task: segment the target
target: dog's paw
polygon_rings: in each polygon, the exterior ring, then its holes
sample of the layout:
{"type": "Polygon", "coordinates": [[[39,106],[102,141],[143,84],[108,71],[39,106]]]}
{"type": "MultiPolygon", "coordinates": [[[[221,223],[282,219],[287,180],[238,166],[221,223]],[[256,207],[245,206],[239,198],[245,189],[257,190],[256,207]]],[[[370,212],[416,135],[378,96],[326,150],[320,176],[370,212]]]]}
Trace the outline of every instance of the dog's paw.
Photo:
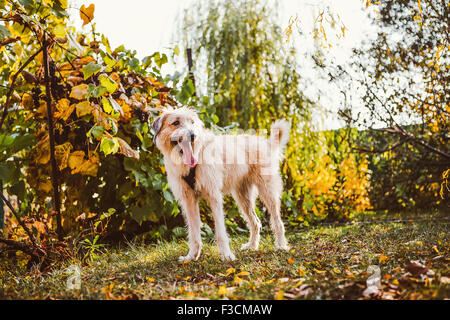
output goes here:
{"type": "Polygon", "coordinates": [[[276,248],[276,250],[289,251],[290,249],[291,248],[287,245],[277,245],[276,248]]]}
{"type": "Polygon", "coordinates": [[[231,252],[227,252],[229,253],[225,253],[220,255],[223,262],[224,261],[232,261],[236,260],[236,259],[235,255],[231,252]]]}
{"type": "Polygon", "coordinates": [[[247,242],[249,243],[244,244],[241,246],[241,250],[257,250],[258,248],[258,244],[247,242]]]}
{"type": "Polygon", "coordinates": [[[193,260],[194,260],[193,257],[192,257],[189,255],[185,256],[181,256],[178,258],[178,262],[182,264],[183,263],[188,263],[193,260]]]}

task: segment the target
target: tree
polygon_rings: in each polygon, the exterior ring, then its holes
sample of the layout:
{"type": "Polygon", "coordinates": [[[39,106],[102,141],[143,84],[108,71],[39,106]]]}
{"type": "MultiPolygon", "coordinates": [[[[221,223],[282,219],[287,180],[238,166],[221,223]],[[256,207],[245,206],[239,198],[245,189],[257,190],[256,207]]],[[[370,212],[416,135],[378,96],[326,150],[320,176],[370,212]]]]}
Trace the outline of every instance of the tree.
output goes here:
{"type": "Polygon", "coordinates": [[[293,48],[283,45],[282,32],[276,21],[276,7],[265,1],[241,0],[243,1],[199,1],[197,6],[187,10],[184,20],[183,30],[185,39],[196,55],[196,78],[200,82],[199,90],[206,93],[203,95],[213,100],[210,104],[214,106],[220,125],[227,125],[237,120],[243,129],[267,127],[275,117],[297,117],[305,121],[309,120],[310,109],[312,104],[301,94],[300,77],[293,57],[295,53],[293,48]]]}
{"type": "MultiPolygon", "coordinates": [[[[367,131],[351,141],[356,150],[372,154],[385,154],[373,156],[375,162],[371,167],[375,171],[374,181],[379,184],[377,199],[384,203],[383,197],[393,196],[392,201],[398,201],[413,205],[422,199],[431,199],[425,195],[437,196],[441,175],[450,165],[450,120],[448,80],[449,76],[449,7],[446,1],[389,0],[376,3],[379,18],[372,17],[379,29],[376,39],[365,47],[355,50],[352,62],[353,71],[347,72],[343,66],[335,70],[334,75],[338,81],[350,82],[348,77],[356,78],[363,93],[364,108],[358,110],[346,105],[340,110],[341,117],[346,120],[349,127],[358,127],[367,131]]],[[[346,88],[342,87],[342,91],[347,92],[346,88]]]]}
{"type": "Polygon", "coordinates": [[[198,5],[186,11],[183,25],[184,39],[196,54],[195,78],[197,83],[199,100],[209,106],[212,113],[218,115],[216,120],[222,127],[237,121],[242,129],[268,129],[273,120],[279,118],[288,118],[292,125],[291,137],[286,152],[286,161],[282,169],[287,187],[283,197],[284,209],[291,224],[296,225],[305,221],[347,219],[351,211],[361,211],[371,206],[367,196],[368,188],[366,164],[364,157],[357,157],[348,154],[348,145],[343,141],[338,132],[318,132],[311,123],[311,111],[317,106],[303,95],[304,84],[300,75],[302,67],[295,62],[295,50],[284,39],[282,30],[277,23],[277,7],[267,1],[253,0],[241,0],[239,1],[199,1],[198,5]]]}
{"type": "MultiPolygon", "coordinates": [[[[0,177],[9,196],[2,195],[14,217],[7,221],[1,242],[26,252],[36,259],[51,256],[43,252],[61,244],[55,240],[55,230],[60,241],[66,236],[74,236],[74,240],[91,236],[94,244],[100,234],[105,235],[106,225],[111,236],[133,234],[145,224],[144,232],[151,230],[153,236],[160,236],[167,227],[163,222],[165,217],[176,216],[178,209],[170,192],[164,175],[159,152],[155,153],[148,122],[159,109],[168,104],[177,105],[168,93],[171,89],[162,84],[159,69],[168,58],[158,52],[139,61],[134,52],[121,46],[112,50],[106,37],[95,32],[78,32],[67,24],[67,3],[63,0],[46,1],[0,0],[0,102],[0,177]],[[22,240],[33,246],[29,249],[22,243],[11,239],[22,240]]],[[[94,5],[78,9],[84,24],[90,24],[94,18],[94,5]]]]}

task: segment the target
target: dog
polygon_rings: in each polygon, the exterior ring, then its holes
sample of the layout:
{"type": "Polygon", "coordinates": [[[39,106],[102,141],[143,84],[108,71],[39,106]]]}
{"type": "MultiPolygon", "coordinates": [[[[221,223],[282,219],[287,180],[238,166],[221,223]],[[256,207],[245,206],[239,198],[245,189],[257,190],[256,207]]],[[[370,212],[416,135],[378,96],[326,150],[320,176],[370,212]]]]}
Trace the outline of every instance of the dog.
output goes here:
{"type": "Polygon", "coordinates": [[[259,244],[261,223],[255,211],[255,202],[258,194],[268,210],[277,249],[288,250],[289,246],[285,237],[285,230],[280,214],[281,195],[283,188],[279,168],[279,163],[283,156],[283,150],[289,139],[290,123],[285,120],[276,120],[271,127],[271,135],[269,139],[260,136],[244,134],[238,135],[219,135],[205,128],[203,123],[194,110],[188,107],[182,107],[171,110],[165,110],[152,122],[153,139],[156,146],[162,152],[170,189],[179,203],[188,229],[189,253],[179,258],[180,262],[198,261],[202,247],[201,232],[201,223],[198,200],[200,196],[208,202],[214,219],[216,239],[222,260],[235,260],[235,256],[231,251],[225,225],[223,205],[223,194],[231,194],[236,202],[250,231],[249,240],[241,249],[257,249],[259,244]]]}

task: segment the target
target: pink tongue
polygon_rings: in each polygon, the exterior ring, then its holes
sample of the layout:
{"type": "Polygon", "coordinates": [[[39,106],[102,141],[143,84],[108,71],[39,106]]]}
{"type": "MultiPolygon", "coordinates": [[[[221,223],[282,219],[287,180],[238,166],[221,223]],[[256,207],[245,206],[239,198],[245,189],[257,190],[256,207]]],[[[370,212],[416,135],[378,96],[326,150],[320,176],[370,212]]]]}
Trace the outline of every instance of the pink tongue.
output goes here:
{"type": "Polygon", "coordinates": [[[194,157],[192,148],[191,143],[187,141],[184,141],[180,143],[180,144],[183,151],[184,161],[185,164],[192,168],[196,166],[197,162],[197,159],[194,157]]]}

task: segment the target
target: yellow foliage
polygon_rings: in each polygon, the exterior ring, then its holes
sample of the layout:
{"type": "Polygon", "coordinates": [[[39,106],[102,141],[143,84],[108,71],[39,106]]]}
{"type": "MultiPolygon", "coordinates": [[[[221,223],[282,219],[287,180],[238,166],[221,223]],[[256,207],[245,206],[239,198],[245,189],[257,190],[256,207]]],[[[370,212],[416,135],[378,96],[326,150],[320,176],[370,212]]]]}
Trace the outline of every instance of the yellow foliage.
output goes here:
{"type": "Polygon", "coordinates": [[[368,162],[366,158],[357,159],[348,146],[341,144],[338,150],[330,150],[329,142],[336,137],[329,133],[323,132],[316,136],[303,134],[293,134],[290,145],[288,147],[287,165],[293,181],[293,194],[296,199],[302,199],[301,214],[311,214],[322,219],[332,213],[340,217],[347,217],[353,211],[362,211],[371,208],[368,192],[370,188],[368,162]],[[314,150],[309,151],[303,158],[298,156],[298,150],[305,149],[305,143],[309,143],[314,150]]]}

